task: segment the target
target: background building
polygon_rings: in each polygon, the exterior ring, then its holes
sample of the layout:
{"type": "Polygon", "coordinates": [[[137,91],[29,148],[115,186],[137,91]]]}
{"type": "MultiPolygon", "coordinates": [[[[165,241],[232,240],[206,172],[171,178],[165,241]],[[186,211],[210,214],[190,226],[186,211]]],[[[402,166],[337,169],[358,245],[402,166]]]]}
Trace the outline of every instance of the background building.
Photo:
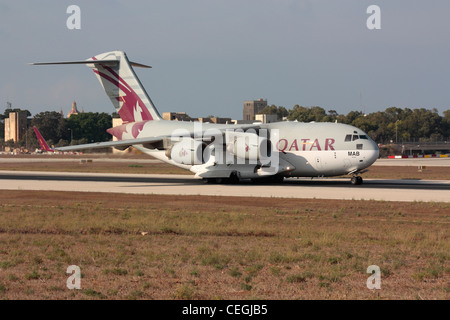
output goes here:
{"type": "Polygon", "coordinates": [[[22,138],[26,132],[27,128],[27,111],[20,111],[18,112],[13,112],[9,113],[9,118],[6,118],[4,123],[5,129],[5,141],[13,140],[14,142],[18,142],[22,138]]]}
{"type": "Polygon", "coordinates": [[[231,118],[211,117],[206,117],[192,118],[184,112],[164,112],[163,115],[163,119],[165,120],[186,121],[196,121],[204,123],[218,123],[222,124],[231,123],[231,118]]]}
{"type": "Polygon", "coordinates": [[[226,124],[231,123],[231,118],[210,117],[209,117],[201,117],[194,120],[203,123],[209,123],[222,124],[226,124]]]}
{"type": "Polygon", "coordinates": [[[187,121],[191,121],[191,118],[185,113],[187,112],[164,112],[163,115],[163,119],[166,120],[187,121]]]}
{"type": "MultiPolygon", "coordinates": [[[[68,119],[72,114],[78,114],[80,113],[77,109],[77,105],[75,101],[74,100],[72,104],[72,108],[69,112],[67,116],[68,119]]],[[[83,108],[82,107],[81,113],[85,113],[84,112],[83,108]]],[[[62,110],[61,111],[62,113],[62,110]]]]}
{"type": "Polygon", "coordinates": [[[257,99],[259,100],[248,100],[244,101],[243,116],[243,120],[249,121],[254,120],[255,120],[255,115],[261,112],[267,105],[267,100],[261,99],[257,99]]]}
{"type": "Polygon", "coordinates": [[[264,123],[270,123],[279,121],[278,118],[279,117],[275,114],[258,114],[256,115],[255,116],[255,120],[264,123]]]}

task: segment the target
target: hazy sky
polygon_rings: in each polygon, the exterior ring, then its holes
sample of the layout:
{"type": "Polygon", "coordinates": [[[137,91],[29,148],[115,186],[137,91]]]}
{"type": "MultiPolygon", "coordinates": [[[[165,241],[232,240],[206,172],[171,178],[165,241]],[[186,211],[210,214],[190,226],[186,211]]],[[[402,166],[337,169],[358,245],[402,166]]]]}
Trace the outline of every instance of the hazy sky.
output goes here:
{"type": "Polygon", "coordinates": [[[270,104],[291,108],[295,105],[318,106],[343,114],[363,108],[368,114],[391,106],[415,108],[436,108],[441,112],[450,108],[450,2],[446,0],[370,0],[168,0],[24,1],[0,0],[0,113],[5,109],[7,100],[15,107],[26,108],[34,114],[48,110],[69,112],[73,100],[86,111],[113,112],[113,107],[91,70],[83,65],[55,66],[28,66],[28,62],[47,61],[84,60],[100,53],[115,50],[125,51],[130,60],[151,65],[153,69],[136,69],[137,74],[159,111],[185,111],[193,117],[212,115],[242,119],[243,100],[263,98],[270,104]],[[72,3],[81,8],[81,30],[69,30],[65,24],[70,15],[65,12],[72,3]],[[381,30],[369,30],[365,24],[370,15],[366,11],[371,4],[381,7],[381,30]]]}

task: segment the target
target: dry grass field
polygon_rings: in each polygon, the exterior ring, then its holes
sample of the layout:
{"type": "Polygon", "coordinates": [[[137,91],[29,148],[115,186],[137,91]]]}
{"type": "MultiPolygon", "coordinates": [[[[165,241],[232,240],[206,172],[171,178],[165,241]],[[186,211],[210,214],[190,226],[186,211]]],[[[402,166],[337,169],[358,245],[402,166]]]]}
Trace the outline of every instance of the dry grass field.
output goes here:
{"type": "Polygon", "coordinates": [[[40,162],[16,163],[0,163],[0,170],[25,171],[43,171],[66,172],[100,173],[113,173],[136,174],[182,174],[191,175],[191,172],[165,163],[140,163],[131,161],[127,162],[106,162],[93,159],[92,162],[40,162]]]}
{"type": "Polygon", "coordinates": [[[221,197],[137,195],[53,192],[0,191],[0,299],[450,299],[449,231],[450,217],[450,204],[444,203],[315,200],[299,199],[270,199],[221,197]],[[381,290],[370,290],[366,287],[367,269],[371,264],[381,267],[381,290]],[[69,290],[66,286],[68,265],[79,265],[82,274],[80,290],[69,290]]]}

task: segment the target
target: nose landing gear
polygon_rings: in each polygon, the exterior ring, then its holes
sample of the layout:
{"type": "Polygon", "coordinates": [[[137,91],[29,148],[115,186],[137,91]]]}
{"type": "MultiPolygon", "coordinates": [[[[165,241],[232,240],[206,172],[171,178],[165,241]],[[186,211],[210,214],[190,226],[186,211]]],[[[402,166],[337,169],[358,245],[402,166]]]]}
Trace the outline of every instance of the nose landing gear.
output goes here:
{"type": "Polygon", "coordinates": [[[363,182],[363,178],[361,176],[355,175],[351,178],[351,184],[354,185],[361,185],[363,182]]]}

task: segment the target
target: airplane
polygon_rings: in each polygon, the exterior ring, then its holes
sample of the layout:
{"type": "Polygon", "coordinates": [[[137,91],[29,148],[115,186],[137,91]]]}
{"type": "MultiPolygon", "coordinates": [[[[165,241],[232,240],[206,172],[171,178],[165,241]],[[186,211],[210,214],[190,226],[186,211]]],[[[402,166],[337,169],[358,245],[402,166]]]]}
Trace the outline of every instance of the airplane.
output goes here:
{"type": "Polygon", "coordinates": [[[363,184],[362,174],[377,160],[379,153],[378,145],[361,129],[347,124],[314,122],[309,123],[284,121],[272,123],[234,124],[219,124],[164,120],[159,113],[134,71],[133,67],[152,68],[139,63],[131,62],[124,51],[111,51],[80,61],[44,62],[30,64],[33,65],[51,65],[84,64],[92,69],[122,120],[124,124],[106,130],[118,141],[101,142],[55,148],[59,151],[70,151],[96,148],[113,147],[123,150],[131,146],[153,157],[173,165],[189,170],[210,183],[237,183],[242,180],[280,182],[289,177],[326,177],[348,175],[353,186],[363,184]]]}
{"type": "Polygon", "coordinates": [[[47,143],[43,137],[42,136],[38,129],[34,126],[33,127],[33,128],[39,143],[41,148],[41,151],[51,152],[51,153],[55,152],[55,149],[49,147],[47,143]]]}

